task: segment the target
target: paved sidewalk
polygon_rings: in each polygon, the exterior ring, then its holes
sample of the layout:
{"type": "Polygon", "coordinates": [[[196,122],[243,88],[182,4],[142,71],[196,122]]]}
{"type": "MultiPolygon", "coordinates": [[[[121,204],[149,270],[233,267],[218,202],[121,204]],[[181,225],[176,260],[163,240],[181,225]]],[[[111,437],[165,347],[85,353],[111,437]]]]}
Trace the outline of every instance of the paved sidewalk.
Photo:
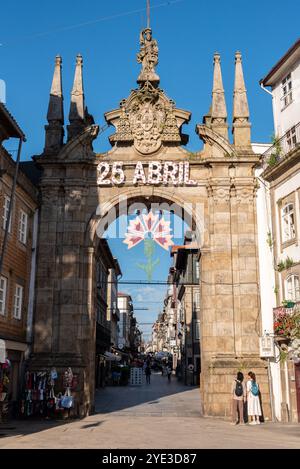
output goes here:
{"type": "Polygon", "coordinates": [[[136,387],[127,386],[125,387],[108,387],[98,392],[96,398],[96,412],[104,415],[123,416],[155,416],[192,417],[201,417],[200,393],[199,388],[186,386],[177,380],[175,376],[172,377],[171,382],[168,382],[167,377],[160,374],[152,374],[150,386],[144,382],[142,386],[136,387]]]}
{"type": "Polygon", "coordinates": [[[98,413],[85,419],[68,422],[16,422],[0,427],[0,448],[106,448],[110,449],[123,448],[147,448],[162,449],[181,448],[185,449],[192,448],[300,448],[300,425],[288,425],[267,423],[259,426],[233,426],[219,419],[201,418],[199,389],[184,386],[178,383],[174,377],[170,384],[166,378],[159,375],[151,375],[152,384],[139,387],[109,387],[97,392],[96,407],[98,413]]]}

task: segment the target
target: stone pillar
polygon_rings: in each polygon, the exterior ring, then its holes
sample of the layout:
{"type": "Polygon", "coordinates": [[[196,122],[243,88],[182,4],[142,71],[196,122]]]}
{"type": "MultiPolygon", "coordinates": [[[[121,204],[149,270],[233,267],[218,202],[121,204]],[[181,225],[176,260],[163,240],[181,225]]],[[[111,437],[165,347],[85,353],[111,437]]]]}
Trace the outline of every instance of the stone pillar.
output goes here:
{"type": "Polygon", "coordinates": [[[75,400],[74,414],[84,416],[92,412],[94,407],[95,343],[95,333],[93,273],[94,263],[93,247],[84,248],[87,222],[91,214],[86,212],[86,203],[87,191],[82,182],[82,168],[78,164],[74,167],[68,166],[66,179],[66,170],[63,165],[49,167],[46,163],[41,186],[42,197],[40,226],[39,251],[37,273],[34,346],[30,366],[31,370],[43,370],[55,367],[61,377],[66,368],[71,367],[74,375],[77,375],[77,386],[72,390],[75,400]]]}
{"type": "Polygon", "coordinates": [[[259,356],[260,315],[259,296],[255,201],[255,180],[251,177],[251,167],[249,163],[244,165],[237,164],[236,169],[229,164],[212,166],[211,175],[207,189],[208,193],[210,249],[202,252],[202,321],[202,357],[201,390],[204,414],[231,418],[231,386],[237,371],[243,371],[246,380],[248,371],[255,372],[262,391],[264,415],[270,419],[269,395],[267,365],[259,356]]]}
{"type": "Polygon", "coordinates": [[[84,249],[84,275],[82,279],[82,284],[86,286],[83,292],[83,310],[84,312],[82,318],[83,324],[82,331],[83,335],[82,339],[86,341],[87,369],[87,378],[85,381],[84,398],[86,405],[86,414],[94,412],[95,388],[95,364],[96,342],[96,323],[95,312],[96,310],[94,302],[95,295],[94,260],[94,247],[88,247],[84,249]],[[84,327],[86,323],[90,326],[88,327],[84,327]]]}

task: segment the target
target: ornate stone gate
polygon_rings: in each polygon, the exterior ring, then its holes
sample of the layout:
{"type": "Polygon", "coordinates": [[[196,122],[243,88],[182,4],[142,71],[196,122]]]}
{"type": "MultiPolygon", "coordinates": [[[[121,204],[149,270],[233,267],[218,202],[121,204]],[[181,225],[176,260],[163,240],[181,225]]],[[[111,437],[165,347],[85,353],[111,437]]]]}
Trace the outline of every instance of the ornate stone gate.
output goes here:
{"type": "MultiPolygon", "coordinates": [[[[113,148],[105,154],[95,154],[92,145],[100,130],[85,106],[82,77],[82,56],[77,57],[66,142],[64,143],[63,99],[61,81],[61,58],[57,56],[47,118],[45,149],[35,160],[43,171],[41,182],[41,205],[34,348],[31,367],[37,369],[54,366],[59,370],[70,366],[79,376],[77,393],[78,413],[82,416],[93,411],[94,399],[95,339],[94,275],[99,223],[104,229],[111,213],[119,214],[121,205],[127,206],[132,201],[176,204],[193,218],[201,255],[201,391],[204,414],[226,416],[230,415],[230,390],[233,376],[238,369],[252,370],[257,373],[264,396],[268,396],[267,370],[259,355],[260,311],[255,199],[256,185],[254,169],[259,159],[251,149],[249,114],[240,53],[236,53],[233,120],[233,144],[229,143],[227,115],[221,72],[219,55],[215,53],[212,104],[210,111],[195,131],[204,142],[204,149],[192,155],[183,148],[188,140],[181,127],[190,121],[190,113],[177,108],[159,87],[159,78],[155,69],[158,62],[158,47],[149,28],[141,32],[138,60],[142,67],[138,80],[138,88],[122,101],[119,108],[106,114],[106,122],[115,126],[115,133],[109,138],[113,148]]],[[[264,402],[265,413],[269,414],[268,403],[264,402]]]]}

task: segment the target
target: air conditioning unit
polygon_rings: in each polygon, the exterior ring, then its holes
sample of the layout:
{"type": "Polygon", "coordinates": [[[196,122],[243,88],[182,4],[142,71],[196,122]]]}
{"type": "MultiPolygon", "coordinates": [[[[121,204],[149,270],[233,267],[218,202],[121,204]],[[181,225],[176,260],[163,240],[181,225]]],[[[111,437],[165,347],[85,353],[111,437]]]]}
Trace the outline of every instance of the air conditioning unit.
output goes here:
{"type": "Polygon", "coordinates": [[[261,358],[274,358],[275,354],[275,349],[274,338],[270,335],[268,334],[264,334],[260,339],[260,354],[261,358]]]}

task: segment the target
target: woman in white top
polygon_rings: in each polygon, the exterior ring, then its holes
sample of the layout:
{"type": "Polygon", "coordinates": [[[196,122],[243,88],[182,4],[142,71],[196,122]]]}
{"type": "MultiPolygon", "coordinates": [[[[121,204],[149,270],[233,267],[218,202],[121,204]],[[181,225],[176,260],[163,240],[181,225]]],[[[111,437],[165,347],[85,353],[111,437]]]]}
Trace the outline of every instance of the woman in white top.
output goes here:
{"type": "Polygon", "coordinates": [[[260,419],[258,418],[262,415],[260,403],[259,394],[260,393],[258,384],[256,381],[255,373],[249,371],[248,375],[249,379],[247,382],[247,407],[249,419],[249,424],[252,425],[260,424],[260,419]]]}

